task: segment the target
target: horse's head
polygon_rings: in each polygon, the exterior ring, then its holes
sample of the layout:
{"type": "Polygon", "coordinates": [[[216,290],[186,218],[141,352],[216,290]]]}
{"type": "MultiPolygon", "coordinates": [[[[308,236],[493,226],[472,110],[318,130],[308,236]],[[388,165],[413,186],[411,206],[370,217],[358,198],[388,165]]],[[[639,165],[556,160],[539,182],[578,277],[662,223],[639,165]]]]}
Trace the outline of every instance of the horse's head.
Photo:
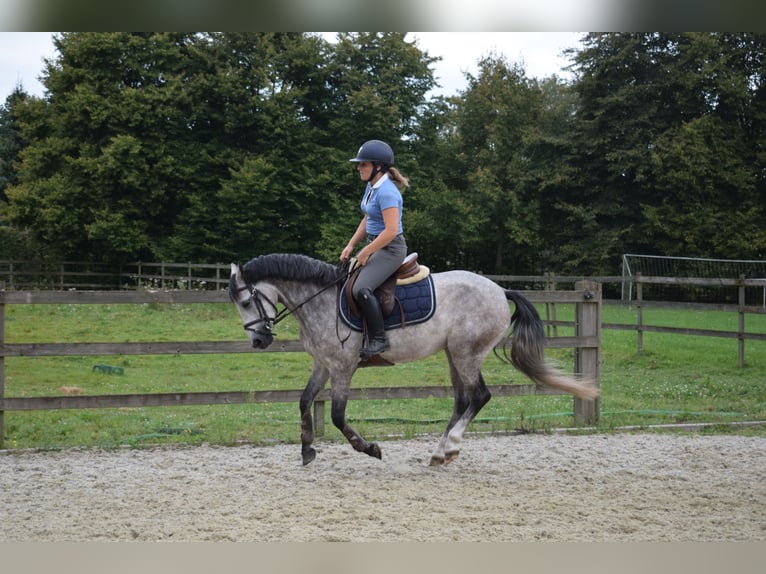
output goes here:
{"type": "Polygon", "coordinates": [[[232,263],[229,287],[229,296],[237,308],[242,319],[244,328],[247,332],[252,347],[258,349],[266,349],[274,340],[273,329],[277,313],[277,293],[273,286],[263,283],[254,286],[248,282],[242,269],[239,265],[232,263]]]}

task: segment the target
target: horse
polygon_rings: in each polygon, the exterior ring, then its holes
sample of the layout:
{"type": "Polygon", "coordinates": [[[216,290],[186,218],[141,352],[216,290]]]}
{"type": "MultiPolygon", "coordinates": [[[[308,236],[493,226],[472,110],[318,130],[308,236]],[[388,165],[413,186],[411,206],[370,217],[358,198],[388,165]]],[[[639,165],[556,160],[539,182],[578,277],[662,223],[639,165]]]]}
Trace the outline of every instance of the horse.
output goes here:
{"type": "MultiPolygon", "coordinates": [[[[416,361],[444,350],[448,361],[454,398],[453,413],[431,456],[429,465],[438,466],[452,462],[458,457],[462,438],[468,426],[492,396],[481,374],[482,361],[500,344],[505,351],[510,343],[510,363],[534,382],[590,401],[600,393],[592,381],[567,375],[544,357],[545,336],[543,324],[531,301],[518,291],[506,289],[484,276],[464,270],[431,273],[436,304],[434,313],[427,321],[387,331],[391,349],[380,355],[390,364],[416,361]],[[511,316],[509,301],[514,302],[515,310],[511,316]]],[[[350,328],[341,339],[342,324],[338,320],[341,285],[349,274],[347,266],[330,264],[304,255],[276,253],[255,257],[243,266],[232,263],[228,294],[238,310],[253,349],[266,349],[274,340],[274,325],[291,313],[295,317],[305,351],[313,357],[312,370],[299,402],[301,427],[302,465],[310,464],[316,457],[311,406],[329,379],[331,384],[331,419],[355,451],[382,459],[381,449],[376,443],[367,441],[347,423],[345,414],[352,377],[358,368],[365,366],[358,355],[363,342],[363,334],[350,328]]]]}

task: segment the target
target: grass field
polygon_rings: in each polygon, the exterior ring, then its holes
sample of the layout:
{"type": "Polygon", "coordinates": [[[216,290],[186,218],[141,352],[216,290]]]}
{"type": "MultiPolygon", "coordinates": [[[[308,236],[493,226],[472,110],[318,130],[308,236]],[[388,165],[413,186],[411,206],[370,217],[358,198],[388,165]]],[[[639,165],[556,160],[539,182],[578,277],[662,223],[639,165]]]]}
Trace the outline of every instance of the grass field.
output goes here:
{"type": "MultiPolygon", "coordinates": [[[[607,432],[622,426],[693,422],[729,423],[739,421],[766,420],[766,342],[747,341],[744,368],[737,368],[737,340],[645,332],[643,352],[638,354],[635,331],[604,330],[602,337],[602,413],[598,429],[607,432]]],[[[6,397],[59,396],[63,387],[76,387],[87,395],[228,390],[301,389],[310,373],[311,359],[304,353],[274,353],[217,355],[76,357],[10,357],[5,360],[6,397]],[[123,374],[109,374],[92,370],[95,363],[121,367],[123,374]]],[[[5,412],[5,448],[115,447],[173,443],[216,444],[295,442],[299,440],[298,405],[270,404],[5,412]]],[[[229,304],[202,304],[180,305],[148,304],[140,305],[7,305],[6,310],[6,343],[67,342],[194,341],[239,340],[244,337],[238,315],[229,304]]],[[[415,399],[392,401],[358,401],[350,403],[347,413],[351,423],[368,439],[442,432],[451,413],[451,399],[415,399]]],[[[468,431],[496,432],[517,430],[542,432],[573,426],[571,397],[566,396],[494,397],[468,431]]],[[[360,370],[354,380],[357,387],[449,384],[446,358],[441,354],[412,364],[360,370]]],[[[709,329],[736,330],[737,314],[729,312],[689,310],[645,309],[644,324],[709,329]]],[[[488,384],[528,383],[527,379],[491,354],[482,370],[488,384]]],[[[603,306],[603,323],[635,323],[635,309],[609,303],[603,306]]],[[[573,350],[550,350],[548,354],[567,370],[572,370],[573,350]]],[[[747,315],[747,332],[766,333],[766,315],[747,315]]],[[[276,328],[280,340],[297,339],[297,327],[288,319],[276,328]]],[[[572,320],[573,305],[558,305],[557,319],[572,320]]],[[[345,440],[327,418],[326,440],[345,440]]],[[[571,328],[560,327],[559,335],[572,335],[571,328]]],[[[737,432],[764,433],[761,427],[737,432]]],[[[720,426],[709,432],[733,432],[720,426]]]]}

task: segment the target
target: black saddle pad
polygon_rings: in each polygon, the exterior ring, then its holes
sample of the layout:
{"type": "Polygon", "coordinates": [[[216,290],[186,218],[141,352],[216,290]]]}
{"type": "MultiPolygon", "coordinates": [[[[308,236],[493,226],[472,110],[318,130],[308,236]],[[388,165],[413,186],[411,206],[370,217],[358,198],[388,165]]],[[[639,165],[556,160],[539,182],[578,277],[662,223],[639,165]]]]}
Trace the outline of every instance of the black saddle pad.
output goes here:
{"type": "MultiPolygon", "coordinates": [[[[425,322],[433,316],[436,308],[436,300],[432,277],[430,275],[415,283],[396,287],[395,293],[396,301],[393,311],[384,321],[384,325],[387,330],[402,327],[401,310],[404,311],[405,326],[425,322]]],[[[344,287],[339,293],[339,314],[343,321],[354,330],[362,331],[362,319],[355,314],[351,312],[345,294],[344,287]]]]}

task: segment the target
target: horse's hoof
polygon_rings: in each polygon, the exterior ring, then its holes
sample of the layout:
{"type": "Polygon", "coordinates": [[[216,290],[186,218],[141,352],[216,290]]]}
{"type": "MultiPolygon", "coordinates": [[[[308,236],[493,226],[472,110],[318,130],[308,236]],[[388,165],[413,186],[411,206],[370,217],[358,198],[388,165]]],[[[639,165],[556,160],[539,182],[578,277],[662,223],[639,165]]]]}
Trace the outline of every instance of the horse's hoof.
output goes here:
{"type": "Polygon", "coordinates": [[[304,466],[309,464],[315,460],[316,456],[316,451],[314,448],[310,448],[302,452],[302,458],[304,466]]]}
{"type": "Polygon", "coordinates": [[[444,464],[448,464],[458,458],[459,452],[460,451],[449,451],[451,452],[446,452],[445,455],[444,464]]]}
{"type": "Polygon", "coordinates": [[[445,459],[441,456],[433,455],[430,460],[429,465],[430,466],[440,466],[444,464],[445,463],[445,459]]]}
{"type": "Polygon", "coordinates": [[[367,454],[378,459],[382,459],[382,453],[380,447],[375,443],[370,443],[364,451],[367,454]]]}

